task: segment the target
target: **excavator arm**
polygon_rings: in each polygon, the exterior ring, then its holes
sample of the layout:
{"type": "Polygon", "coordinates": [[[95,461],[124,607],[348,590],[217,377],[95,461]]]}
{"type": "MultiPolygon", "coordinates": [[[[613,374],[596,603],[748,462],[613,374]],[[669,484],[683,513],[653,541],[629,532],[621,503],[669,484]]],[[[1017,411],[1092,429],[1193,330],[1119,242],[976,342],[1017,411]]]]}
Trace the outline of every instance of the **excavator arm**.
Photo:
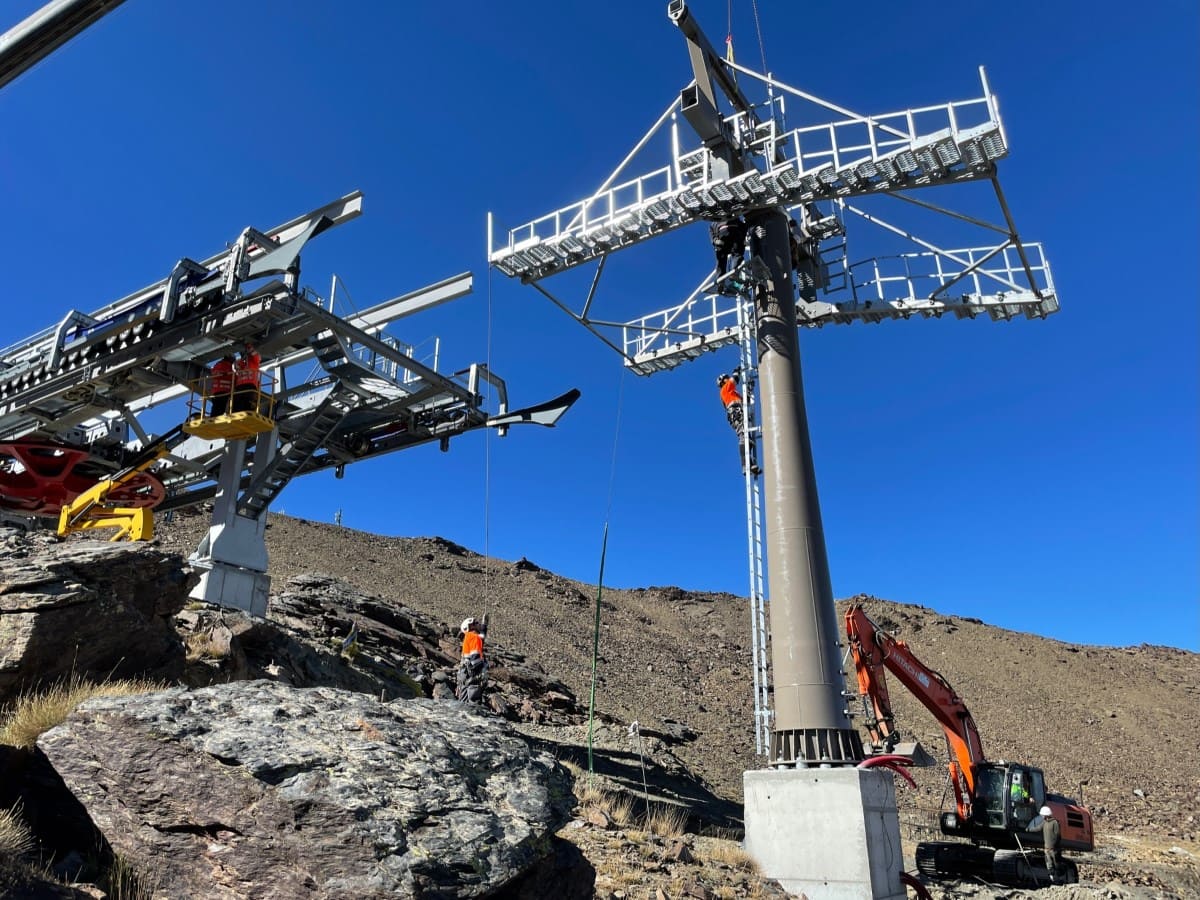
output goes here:
{"type": "Polygon", "coordinates": [[[959,816],[968,820],[975,791],[976,766],[985,761],[980,735],[969,710],[944,677],[918,660],[905,643],[880,628],[867,614],[861,604],[853,604],[845,615],[845,625],[860,691],[872,704],[874,720],[868,723],[868,731],[874,744],[885,752],[893,748],[899,735],[895,728],[885,671],[890,671],[933,715],[943,729],[950,751],[949,767],[959,816]]]}

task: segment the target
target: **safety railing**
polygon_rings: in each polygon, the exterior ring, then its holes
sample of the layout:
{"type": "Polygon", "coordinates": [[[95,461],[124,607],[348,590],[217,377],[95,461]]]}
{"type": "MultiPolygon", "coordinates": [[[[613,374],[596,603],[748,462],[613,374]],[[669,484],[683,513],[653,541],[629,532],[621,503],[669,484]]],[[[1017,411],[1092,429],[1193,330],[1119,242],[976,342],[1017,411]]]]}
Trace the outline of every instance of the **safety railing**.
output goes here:
{"type": "Polygon", "coordinates": [[[937,299],[941,296],[975,295],[981,296],[1003,292],[1025,292],[1054,293],[1054,285],[1041,243],[1022,244],[1034,281],[1030,286],[1022,257],[1014,245],[941,251],[921,251],[859,261],[849,266],[851,294],[856,301],[878,300],[916,302],[937,299]]]}
{"type": "Polygon", "coordinates": [[[207,439],[244,439],[275,428],[275,380],[269,373],[258,372],[255,381],[244,380],[240,385],[235,380],[228,382],[211,374],[189,382],[188,414],[184,429],[188,434],[207,439]]]}
{"type": "Polygon", "coordinates": [[[720,220],[758,208],[830,200],[990,176],[995,162],[1008,152],[995,100],[985,84],[983,97],[871,116],[848,116],[831,123],[796,128],[777,139],[772,132],[764,139],[784,156],[781,161],[764,151],[764,168],[729,178],[718,177],[702,151],[677,151],[671,165],[613,187],[498,235],[489,216],[489,261],[504,274],[531,282],[700,219],[720,220]]]}

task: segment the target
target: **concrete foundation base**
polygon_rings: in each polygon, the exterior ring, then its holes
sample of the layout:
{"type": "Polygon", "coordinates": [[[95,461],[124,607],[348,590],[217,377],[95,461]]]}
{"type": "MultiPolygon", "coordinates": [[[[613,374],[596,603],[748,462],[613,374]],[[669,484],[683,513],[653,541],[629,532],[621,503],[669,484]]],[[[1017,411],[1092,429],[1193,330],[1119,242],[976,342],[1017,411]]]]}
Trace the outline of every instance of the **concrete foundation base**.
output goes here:
{"type": "Polygon", "coordinates": [[[214,561],[200,562],[192,560],[193,566],[200,570],[201,576],[199,582],[189,595],[191,599],[203,601],[227,608],[242,610],[253,616],[265,617],[268,609],[270,578],[265,573],[244,569],[214,561]]]}
{"type": "Polygon", "coordinates": [[[766,877],[778,880],[787,892],[813,900],[906,900],[907,895],[900,877],[903,863],[893,777],[888,771],[850,768],[746,771],[744,777],[746,849],[766,877]]]}

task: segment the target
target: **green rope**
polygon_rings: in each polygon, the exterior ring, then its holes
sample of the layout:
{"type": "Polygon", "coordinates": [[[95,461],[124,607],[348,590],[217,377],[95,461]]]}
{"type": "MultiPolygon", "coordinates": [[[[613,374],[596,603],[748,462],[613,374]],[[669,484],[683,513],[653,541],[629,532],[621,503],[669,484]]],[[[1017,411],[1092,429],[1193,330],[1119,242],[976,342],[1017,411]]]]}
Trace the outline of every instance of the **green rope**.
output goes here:
{"type": "Polygon", "coordinates": [[[593,749],[594,717],[595,699],[598,669],[601,605],[608,530],[608,522],[606,521],[603,533],[599,578],[597,589],[595,610],[591,684],[589,702],[588,733],[587,741],[588,755],[588,773],[594,776],[593,749]]]}
{"type": "Polygon", "coordinates": [[[598,676],[598,670],[601,606],[608,531],[611,514],[616,470],[617,454],[623,404],[623,394],[625,375],[625,368],[623,365],[619,384],[610,474],[597,589],[594,625],[591,686],[590,688],[587,743],[589,776],[594,776],[593,744],[595,699],[598,676]]]}

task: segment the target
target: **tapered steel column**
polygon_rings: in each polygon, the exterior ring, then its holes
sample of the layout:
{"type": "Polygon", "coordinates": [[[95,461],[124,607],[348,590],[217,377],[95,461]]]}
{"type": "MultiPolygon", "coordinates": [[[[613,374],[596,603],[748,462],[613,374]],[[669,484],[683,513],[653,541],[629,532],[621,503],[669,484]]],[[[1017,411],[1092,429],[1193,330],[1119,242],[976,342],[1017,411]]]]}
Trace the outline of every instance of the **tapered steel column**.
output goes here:
{"type": "MultiPolygon", "coordinates": [[[[844,688],[836,618],[803,393],[787,216],[776,208],[749,215],[752,253],[760,257],[771,272],[768,283],[757,289],[756,305],[764,477],[774,713],[769,759],[772,765],[854,764],[863,758],[861,739],[845,712],[844,688]]],[[[799,273],[801,291],[814,292],[813,271],[799,273]]]]}

